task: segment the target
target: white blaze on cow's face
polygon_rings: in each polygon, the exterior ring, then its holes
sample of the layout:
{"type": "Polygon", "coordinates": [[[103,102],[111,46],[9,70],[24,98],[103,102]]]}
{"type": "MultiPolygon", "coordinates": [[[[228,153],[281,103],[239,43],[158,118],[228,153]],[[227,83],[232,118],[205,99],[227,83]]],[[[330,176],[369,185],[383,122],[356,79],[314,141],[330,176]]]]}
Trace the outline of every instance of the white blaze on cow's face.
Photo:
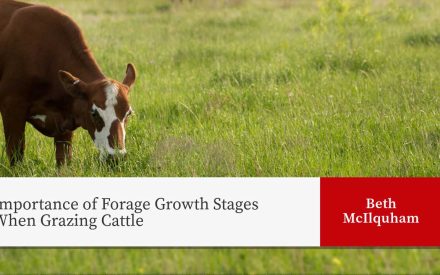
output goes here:
{"type": "MultiPolygon", "coordinates": [[[[108,156],[126,155],[125,140],[125,127],[129,116],[132,112],[128,99],[128,94],[136,79],[136,69],[132,64],[128,64],[125,77],[121,83],[110,79],[102,79],[89,83],[83,81],[77,77],[66,71],[60,70],[58,73],[59,79],[66,92],[72,96],[74,100],[73,109],[75,125],[79,125],[88,131],[100,152],[101,160],[108,156]]],[[[44,120],[42,116],[35,116],[34,119],[44,120]]]]}
{"type": "Polygon", "coordinates": [[[115,83],[109,83],[104,87],[105,99],[104,109],[95,104],[92,105],[92,117],[95,123],[94,140],[95,145],[99,150],[101,159],[104,159],[109,156],[120,155],[126,155],[125,140],[126,133],[125,130],[125,124],[129,115],[131,114],[131,108],[120,93],[123,93],[115,83]]]}

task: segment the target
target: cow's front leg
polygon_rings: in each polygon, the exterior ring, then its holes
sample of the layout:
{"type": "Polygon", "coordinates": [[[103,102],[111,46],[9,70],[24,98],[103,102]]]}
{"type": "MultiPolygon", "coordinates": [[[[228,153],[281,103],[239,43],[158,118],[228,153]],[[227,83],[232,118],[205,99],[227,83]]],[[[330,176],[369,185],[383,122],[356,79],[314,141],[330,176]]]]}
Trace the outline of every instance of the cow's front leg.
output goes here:
{"type": "Polygon", "coordinates": [[[59,168],[65,164],[70,162],[72,158],[72,140],[73,134],[72,132],[68,132],[61,135],[55,137],[54,139],[56,150],[56,163],[59,168]]]}
{"type": "Polygon", "coordinates": [[[6,152],[10,162],[10,165],[13,166],[18,162],[23,160],[25,145],[25,122],[26,124],[25,114],[20,113],[17,109],[12,111],[7,109],[2,111],[2,115],[6,146],[6,152]]]}

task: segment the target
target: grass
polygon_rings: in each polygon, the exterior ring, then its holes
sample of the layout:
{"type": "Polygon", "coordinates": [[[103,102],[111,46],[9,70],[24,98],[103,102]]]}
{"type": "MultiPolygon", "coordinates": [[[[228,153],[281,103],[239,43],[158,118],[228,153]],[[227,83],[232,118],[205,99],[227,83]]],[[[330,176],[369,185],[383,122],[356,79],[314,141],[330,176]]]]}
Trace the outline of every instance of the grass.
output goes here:
{"type": "MultiPolygon", "coordinates": [[[[105,75],[122,80],[126,63],[132,62],[138,67],[139,77],[130,99],[136,114],[128,125],[127,146],[129,159],[114,169],[100,164],[92,142],[84,130],[77,130],[74,142],[74,160],[70,167],[56,171],[53,142],[28,126],[26,131],[27,143],[25,162],[15,168],[9,168],[4,150],[0,157],[0,175],[5,176],[356,176],[439,176],[440,146],[439,106],[440,30],[439,26],[440,4],[438,0],[399,1],[299,0],[215,0],[171,1],[160,0],[102,1],[75,1],[47,0],[31,2],[45,3],[64,10],[79,23],[105,75]]],[[[440,252],[436,249],[301,250],[253,249],[186,250],[182,249],[128,250],[117,249],[99,250],[67,249],[59,250],[18,249],[0,251],[0,271],[21,273],[73,271],[78,273],[93,272],[204,272],[215,273],[248,272],[378,273],[440,273],[440,252]]],[[[1,135],[0,146],[4,148],[4,139],[1,135]]]]}

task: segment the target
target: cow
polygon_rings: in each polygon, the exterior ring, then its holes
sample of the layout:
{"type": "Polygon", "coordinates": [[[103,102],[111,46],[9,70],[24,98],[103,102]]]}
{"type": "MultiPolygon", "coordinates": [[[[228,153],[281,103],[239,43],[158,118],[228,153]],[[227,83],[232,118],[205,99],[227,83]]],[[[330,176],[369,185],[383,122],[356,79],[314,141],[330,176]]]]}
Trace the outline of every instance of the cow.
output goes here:
{"type": "Polygon", "coordinates": [[[29,123],[44,135],[54,139],[57,166],[61,166],[71,161],[72,155],[72,139],[74,130],[81,127],[87,130],[99,151],[101,160],[119,160],[126,154],[125,141],[127,121],[132,112],[128,98],[129,92],[136,79],[136,68],[131,64],[127,65],[125,79],[121,82],[106,77],[101,70],[86,43],[79,27],[69,16],[48,6],[30,4],[9,0],[0,0],[0,111],[2,116],[6,146],[6,151],[11,167],[23,159],[25,144],[25,124],[29,123]]]}

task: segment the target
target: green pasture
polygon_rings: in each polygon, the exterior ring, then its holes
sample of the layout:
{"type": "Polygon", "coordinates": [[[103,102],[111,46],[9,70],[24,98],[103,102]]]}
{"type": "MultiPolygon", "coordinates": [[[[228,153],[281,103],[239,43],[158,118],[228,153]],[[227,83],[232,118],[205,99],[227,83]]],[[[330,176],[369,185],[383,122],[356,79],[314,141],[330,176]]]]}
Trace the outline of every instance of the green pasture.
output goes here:
{"type": "MultiPolygon", "coordinates": [[[[31,2],[48,4],[63,10],[74,18],[81,27],[98,62],[107,76],[122,80],[126,64],[132,62],[137,66],[139,76],[130,98],[135,113],[127,128],[128,159],[115,168],[98,162],[98,153],[85,130],[76,130],[74,141],[74,159],[70,166],[56,170],[53,142],[27,125],[25,161],[14,168],[9,167],[4,149],[0,153],[0,176],[306,176],[440,176],[440,0],[320,0],[174,0],[37,0],[31,2]]],[[[0,251],[0,273],[77,272],[176,273],[262,273],[266,272],[283,273],[379,273],[440,273],[440,251],[436,249],[325,249],[101,249],[65,249],[59,250],[13,249],[0,251]]],[[[4,138],[1,132],[0,147],[4,148],[4,138]]]]}

